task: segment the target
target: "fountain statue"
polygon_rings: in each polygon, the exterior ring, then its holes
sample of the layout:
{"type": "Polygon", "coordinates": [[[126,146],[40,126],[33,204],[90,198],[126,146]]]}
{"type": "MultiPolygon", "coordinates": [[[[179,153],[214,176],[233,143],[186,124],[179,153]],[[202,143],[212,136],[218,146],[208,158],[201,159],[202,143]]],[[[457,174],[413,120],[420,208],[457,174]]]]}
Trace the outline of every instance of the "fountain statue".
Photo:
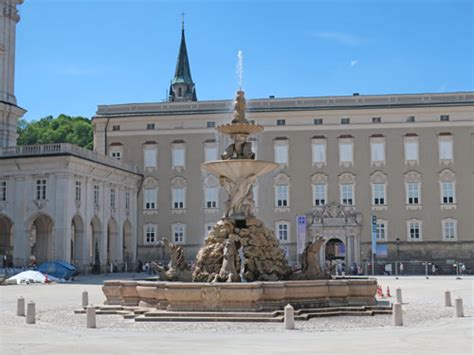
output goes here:
{"type": "Polygon", "coordinates": [[[285,279],[290,275],[290,269],[273,231],[267,228],[262,221],[256,218],[254,214],[254,204],[253,187],[257,178],[278,168],[278,163],[256,160],[252,148],[252,143],[248,141],[249,136],[263,131],[263,126],[252,124],[245,118],[245,112],[246,104],[244,91],[238,89],[234,103],[233,119],[230,124],[218,126],[217,131],[222,134],[229,135],[233,141],[221,156],[222,160],[209,162],[202,164],[202,168],[219,177],[219,182],[228,195],[225,205],[224,217],[214,225],[207,238],[205,246],[199,251],[193,276],[193,281],[209,282],[214,281],[273,281],[285,279]],[[231,272],[226,271],[229,267],[226,253],[231,253],[233,258],[239,258],[238,262],[232,265],[231,272]],[[243,266],[240,266],[240,254],[243,256],[243,266]],[[236,252],[242,247],[241,253],[236,252]]]}
{"type": "MultiPolygon", "coordinates": [[[[228,195],[222,218],[213,226],[205,241],[205,245],[199,250],[192,275],[184,259],[183,249],[165,240],[162,242],[172,257],[167,270],[156,263],[152,263],[152,268],[159,276],[160,281],[122,280],[106,280],[103,287],[107,304],[116,305],[149,307],[152,314],[154,308],[170,311],[226,311],[247,312],[280,310],[289,303],[298,308],[309,308],[348,305],[374,306],[377,279],[352,279],[328,280],[328,272],[320,269],[319,253],[326,240],[319,239],[308,245],[301,256],[302,270],[292,273],[274,232],[255,216],[253,188],[257,178],[278,169],[278,163],[256,160],[248,137],[263,131],[263,126],[254,124],[245,118],[246,104],[244,90],[238,89],[234,103],[233,118],[230,123],[218,126],[217,131],[232,138],[232,142],[221,155],[221,160],[206,162],[201,165],[202,169],[217,176],[220,184],[228,195]],[[192,276],[192,282],[178,282],[189,281],[192,276]]],[[[239,82],[241,87],[242,73],[242,54],[239,50],[239,82]]]]}

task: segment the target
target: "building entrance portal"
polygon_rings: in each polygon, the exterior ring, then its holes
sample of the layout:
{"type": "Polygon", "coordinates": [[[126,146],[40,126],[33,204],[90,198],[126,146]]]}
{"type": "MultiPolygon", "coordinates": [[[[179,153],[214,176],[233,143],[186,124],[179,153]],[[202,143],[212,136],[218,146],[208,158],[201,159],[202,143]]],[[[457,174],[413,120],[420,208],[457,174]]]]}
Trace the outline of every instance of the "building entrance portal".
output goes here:
{"type": "Polygon", "coordinates": [[[326,242],[320,253],[321,268],[326,268],[337,263],[345,262],[346,268],[354,263],[360,263],[360,232],[362,220],[361,214],[356,212],[353,207],[349,207],[334,203],[330,203],[314,211],[307,217],[308,221],[308,235],[312,241],[323,238],[326,242]]]}

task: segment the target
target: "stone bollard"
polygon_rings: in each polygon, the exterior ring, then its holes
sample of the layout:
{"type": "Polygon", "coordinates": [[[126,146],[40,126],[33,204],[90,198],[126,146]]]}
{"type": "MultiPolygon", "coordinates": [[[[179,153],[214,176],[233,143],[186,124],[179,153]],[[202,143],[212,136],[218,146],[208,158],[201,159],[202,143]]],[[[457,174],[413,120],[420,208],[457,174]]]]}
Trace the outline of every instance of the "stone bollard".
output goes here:
{"type": "Polygon", "coordinates": [[[400,303],[400,304],[404,303],[402,301],[402,291],[400,287],[399,286],[396,290],[396,303],[400,303]]]}
{"type": "Polygon", "coordinates": [[[444,299],[445,307],[451,307],[452,305],[451,298],[451,294],[449,290],[446,290],[444,293],[444,299]]]}
{"type": "Polygon", "coordinates": [[[455,307],[456,317],[464,317],[463,306],[463,302],[462,298],[456,298],[455,301],[455,307]]]}
{"type": "Polygon", "coordinates": [[[392,309],[392,316],[393,326],[403,326],[402,307],[403,306],[399,303],[394,303],[392,309]]]}
{"type": "Polygon", "coordinates": [[[96,311],[95,307],[91,306],[87,306],[86,310],[87,324],[87,328],[96,328],[96,311]]]}
{"type": "Polygon", "coordinates": [[[86,291],[85,290],[82,294],[82,306],[83,308],[87,307],[89,302],[88,301],[88,292],[86,291]]]}
{"type": "Polygon", "coordinates": [[[294,309],[289,303],[284,309],[284,317],[285,329],[295,329],[294,309]]]}
{"type": "Polygon", "coordinates": [[[27,305],[26,319],[26,323],[29,324],[35,324],[35,303],[32,301],[30,301],[27,305]]]}
{"type": "Polygon", "coordinates": [[[23,297],[19,297],[17,301],[17,316],[25,316],[25,301],[23,297]]]}

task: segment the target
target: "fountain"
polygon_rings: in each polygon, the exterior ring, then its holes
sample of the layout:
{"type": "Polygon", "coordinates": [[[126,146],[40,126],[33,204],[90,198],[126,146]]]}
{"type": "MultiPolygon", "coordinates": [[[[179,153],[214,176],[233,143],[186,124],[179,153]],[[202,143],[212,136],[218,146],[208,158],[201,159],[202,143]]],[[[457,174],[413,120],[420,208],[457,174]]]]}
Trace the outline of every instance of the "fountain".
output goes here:
{"type": "MultiPolygon", "coordinates": [[[[249,136],[262,132],[263,126],[250,123],[245,117],[246,105],[244,91],[239,87],[234,103],[232,123],[217,126],[218,133],[230,136],[233,142],[227,147],[220,160],[203,163],[201,168],[219,177],[219,182],[228,195],[223,216],[214,226],[206,239],[205,244],[198,252],[191,282],[180,282],[189,281],[190,273],[184,260],[181,247],[169,244],[168,249],[175,251],[168,271],[157,269],[163,281],[146,281],[114,280],[105,282],[103,288],[107,304],[126,306],[143,306],[172,311],[234,311],[243,312],[280,310],[289,303],[296,308],[313,308],[333,306],[375,306],[376,279],[331,279],[329,275],[319,268],[319,250],[325,240],[318,240],[308,245],[302,255],[302,270],[292,273],[274,232],[254,215],[253,185],[257,178],[278,168],[278,164],[255,159],[249,136]]],[[[242,72],[241,53],[239,53],[239,82],[241,83],[242,72]]]]}

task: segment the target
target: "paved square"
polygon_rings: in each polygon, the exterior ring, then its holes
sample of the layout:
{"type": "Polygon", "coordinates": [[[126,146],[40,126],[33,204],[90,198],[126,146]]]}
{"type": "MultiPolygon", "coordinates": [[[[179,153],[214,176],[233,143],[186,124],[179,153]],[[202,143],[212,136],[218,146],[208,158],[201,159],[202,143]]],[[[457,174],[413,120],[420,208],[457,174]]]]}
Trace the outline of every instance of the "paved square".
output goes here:
{"type": "MultiPolygon", "coordinates": [[[[392,277],[382,277],[378,279],[385,292],[388,285],[393,295],[397,286],[403,289],[403,309],[404,327],[391,327],[391,316],[318,318],[305,322],[297,322],[295,331],[284,330],[284,324],[240,323],[139,323],[116,316],[97,316],[97,329],[86,329],[85,315],[76,315],[72,312],[80,306],[82,291],[88,290],[90,303],[101,305],[104,299],[100,286],[105,277],[85,276],[70,284],[61,284],[0,287],[1,302],[0,307],[0,327],[1,341],[0,349],[2,354],[112,354],[139,353],[180,354],[193,353],[278,354],[297,353],[370,354],[473,354],[474,312],[473,305],[474,277],[466,277],[458,281],[453,277],[404,277],[398,280],[392,277]],[[24,318],[16,316],[16,299],[21,296],[28,302],[32,300],[36,302],[37,320],[36,325],[27,325],[24,318]],[[463,297],[465,318],[454,318],[454,307],[444,307],[444,292],[447,288],[452,291],[453,304],[456,297],[463,297]]],[[[133,276],[115,273],[114,278],[133,276]]]]}

